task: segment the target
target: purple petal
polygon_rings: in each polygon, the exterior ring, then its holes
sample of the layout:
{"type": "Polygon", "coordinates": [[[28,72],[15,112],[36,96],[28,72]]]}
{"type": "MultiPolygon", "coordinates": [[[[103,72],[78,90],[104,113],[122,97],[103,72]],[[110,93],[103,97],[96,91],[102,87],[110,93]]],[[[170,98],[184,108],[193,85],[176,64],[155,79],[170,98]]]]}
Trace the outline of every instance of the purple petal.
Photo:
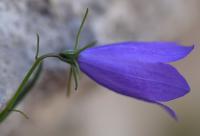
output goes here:
{"type": "Polygon", "coordinates": [[[91,58],[96,57],[103,59],[109,59],[115,61],[127,61],[131,62],[136,60],[140,61],[149,62],[171,62],[176,61],[183,58],[189,54],[194,47],[195,46],[182,46],[174,42],[126,42],[122,43],[117,43],[111,44],[104,46],[100,46],[92,48],[90,48],[80,53],[86,55],[91,58]]]}
{"type": "Polygon", "coordinates": [[[119,62],[107,60],[102,60],[102,58],[95,57],[93,58],[88,57],[88,55],[81,53],[78,59],[78,61],[81,70],[98,83],[118,93],[128,96],[146,100],[157,101],[169,101],[185,95],[190,89],[187,83],[184,78],[180,75],[176,69],[171,66],[167,64],[159,63],[148,63],[136,61],[132,60],[132,64],[125,61],[119,61],[119,62]]]}
{"type": "Polygon", "coordinates": [[[177,121],[178,121],[177,115],[176,115],[175,111],[168,106],[158,102],[153,102],[156,104],[162,107],[171,117],[177,121]]]}
{"type": "Polygon", "coordinates": [[[165,110],[174,120],[178,121],[178,118],[175,111],[171,108],[168,106],[161,103],[157,101],[153,101],[145,99],[140,99],[140,100],[155,104],[159,106],[165,110]]]}

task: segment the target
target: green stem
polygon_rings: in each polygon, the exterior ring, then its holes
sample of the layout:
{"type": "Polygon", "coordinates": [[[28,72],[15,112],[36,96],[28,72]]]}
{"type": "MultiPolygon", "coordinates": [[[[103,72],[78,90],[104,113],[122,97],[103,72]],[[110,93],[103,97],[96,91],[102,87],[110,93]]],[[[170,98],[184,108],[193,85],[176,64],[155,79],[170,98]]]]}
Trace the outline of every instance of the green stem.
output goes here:
{"type": "Polygon", "coordinates": [[[20,96],[23,91],[24,86],[26,85],[29,79],[34,71],[37,67],[43,60],[44,59],[48,57],[55,57],[61,59],[62,59],[58,54],[48,53],[50,54],[46,54],[40,57],[38,57],[32,65],[30,69],[25,76],[23,80],[19,86],[15,94],[14,95],[7,104],[6,106],[0,114],[0,122],[4,122],[3,121],[9,114],[14,108],[17,105],[15,104],[18,100],[18,96],[19,98],[20,96]]]}

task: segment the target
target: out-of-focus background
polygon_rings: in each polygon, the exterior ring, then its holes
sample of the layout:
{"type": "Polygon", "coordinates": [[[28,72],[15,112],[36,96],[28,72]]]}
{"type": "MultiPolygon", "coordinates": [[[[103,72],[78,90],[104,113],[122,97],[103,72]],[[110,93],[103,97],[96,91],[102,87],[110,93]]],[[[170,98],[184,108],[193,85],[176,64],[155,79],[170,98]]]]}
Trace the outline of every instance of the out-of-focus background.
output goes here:
{"type": "Polygon", "coordinates": [[[65,97],[67,82],[67,76],[68,66],[55,59],[49,59],[45,61],[45,65],[42,76],[30,93],[18,107],[29,115],[30,119],[27,120],[17,113],[12,113],[6,121],[0,125],[0,136],[96,136],[200,136],[200,108],[199,104],[200,100],[199,80],[200,74],[199,48],[200,30],[200,0],[0,0],[0,104],[1,108],[13,94],[34,59],[36,39],[35,34],[39,31],[41,39],[41,54],[48,52],[59,51],[71,48],[74,42],[74,38],[86,8],[90,10],[88,18],[81,37],[81,46],[95,39],[101,44],[128,40],[149,41],[159,40],[172,41],[177,41],[185,45],[196,45],[194,50],[188,57],[181,61],[173,63],[184,76],[191,86],[191,92],[184,97],[168,103],[177,112],[179,119],[177,123],[164,112],[160,107],[120,95],[108,90],[98,85],[84,75],[82,76],[78,92],[74,92],[70,98],[65,97]]]}

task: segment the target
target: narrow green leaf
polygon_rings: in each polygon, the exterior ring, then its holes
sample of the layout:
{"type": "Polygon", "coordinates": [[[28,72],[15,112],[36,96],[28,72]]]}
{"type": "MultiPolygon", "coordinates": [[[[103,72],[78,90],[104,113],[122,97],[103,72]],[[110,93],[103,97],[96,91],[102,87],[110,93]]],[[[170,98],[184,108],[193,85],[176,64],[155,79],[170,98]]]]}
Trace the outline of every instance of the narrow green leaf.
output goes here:
{"type": "Polygon", "coordinates": [[[81,32],[86,19],[89,11],[87,7],[87,9],[85,13],[82,21],[77,34],[76,36],[75,47],[74,45],[74,50],[77,50],[79,44],[80,34],[81,32]]]}
{"type": "Polygon", "coordinates": [[[78,76],[76,72],[76,67],[72,66],[72,72],[74,80],[74,85],[75,85],[74,89],[77,90],[78,88],[78,84],[79,80],[78,82],[78,76]]]}
{"type": "Polygon", "coordinates": [[[28,114],[26,114],[22,111],[15,109],[14,109],[10,110],[10,111],[19,113],[27,119],[28,119],[30,118],[26,115],[28,114]]]}
{"type": "Polygon", "coordinates": [[[36,48],[36,52],[35,59],[37,59],[39,54],[39,46],[40,40],[39,33],[36,34],[37,39],[37,43],[36,46],[37,44],[36,48]]]}
{"type": "Polygon", "coordinates": [[[80,55],[78,54],[80,53],[84,50],[88,48],[90,48],[94,46],[96,46],[94,45],[98,42],[97,41],[94,41],[90,42],[90,43],[86,45],[82,48],[78,50],[77,49],[76,55],[80,55]]]}
{"type": "Polygon", "coordinates": [[[69,97],[71,93],[71,87],[72,73],[72,67],[70,67],[69,75],[67,83],[67,97],[69,97]]]}
{"type": "Polygon", "coordinates": [[[79,65],[77,61],[74,61],[75,69],[76,72],[79,78],[79,75],[81,71],[79,65]]]}

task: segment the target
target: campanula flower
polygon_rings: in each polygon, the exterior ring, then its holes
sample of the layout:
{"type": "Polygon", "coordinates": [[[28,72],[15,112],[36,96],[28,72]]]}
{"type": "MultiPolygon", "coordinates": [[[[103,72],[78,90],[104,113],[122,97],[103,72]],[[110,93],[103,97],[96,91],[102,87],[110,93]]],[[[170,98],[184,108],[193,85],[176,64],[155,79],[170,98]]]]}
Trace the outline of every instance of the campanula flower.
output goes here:
{"type": "Polygon", "coordinates": [[[175,120],[177,118],[176,113],[169,107],[161,103],[166,102],[183,96],[189,92],[190,88],[187,82],[175,68],[167,63],[179,60],[187,56],[195,46],[182,46],[174,42],[129,42],[117,43],[94,47],[92,46],[97,42],[92,42],[81,48],[79,48],[79,41],[82,28],[88,14],[88,9],[87,9],[82,21],[76,37],[74,48],[73,50],[67,50],[63,52],[53,53],[49,53],[39,56],[39,35],[37,35],[37,48],[34,62],[33,63],[15,93],[10,100],[6,101],[6,105],[0,108],[0,123],[6,119],[12,111],[21,113],[24,117],[28,118],[26,114],[19,110],[15,109],[18,103],[29,93],[30,89],[38,78],[41,72],[43,60],[50,57],[54,57],[66,63],[70,64],[69,80],[67,86],[67,94],[70,95],[71,82],[72,76],[74,80],[75,90],[78,88],[78,82],[80,70],[86,74],[99,84],[117,93],[158,105],[165,109],[175,120]]]}
{"type": "Polygon", "coordinates": [[[99,84],[117,93],[134,98],[148,102],[157,104],[164,108],[172,117],[176,119],[176,114],[172,109],[165,105],[160,102],[166,102],[183,96],[189,92],[190,88],[188,84],[182,75],[172,66],[167,63],[176,61],[181,59],[185,57],[190,53],[194,46],[185,47],[173,42],[124,42],[122,43],[117,43],[101,46],[86,49],[79,54],[78,59],[78,63],[81,70],[83,72],[99,84]]]}

